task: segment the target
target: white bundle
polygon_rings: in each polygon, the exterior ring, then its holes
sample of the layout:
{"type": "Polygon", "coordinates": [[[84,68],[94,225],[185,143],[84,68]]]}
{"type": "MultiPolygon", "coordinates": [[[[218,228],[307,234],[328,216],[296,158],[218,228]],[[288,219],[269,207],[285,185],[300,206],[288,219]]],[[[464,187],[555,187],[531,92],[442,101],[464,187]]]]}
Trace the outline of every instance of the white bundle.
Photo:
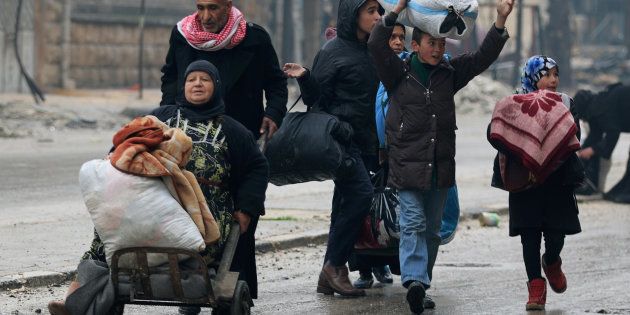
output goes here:
{"type": "MultiPolygon", "coordinates": [[[[205,247],[205,243],[199,231],[189,215],[171,194],[161,178],[154,178],[144,177],[123,173],[112,166],[109,160],[93,160],[83,164],[80,171],[79,182],[86,206],[96,230],[104,244],[107,263],[111,265],[111,257],[116,250],[132,247],[170,247],[195,251],[202,251],[205,247]]],[[[148,259],[149,266],[156,266],[167,262],[167,256],[160,254],[149,254],[148,259]]],[[[119,267],[129,267],[135,264],[133,255],[124,255],[119,262],[119,267]]]]}
{"type": "MultiPolygon", "coordinates": [[[[398,22],[407,26],[413,27],[417,27],[425,32],[430,34],[435,37],[445,37],[457,40],[465,39],[473,30],[478,14],[478,2],[475,0],[410,0],[406,9],[399,14],[398,22]],[[448,15],[453,20],[458,20],[456,25],[441,32],[439,31],[448,15]]],[[[393,10],[399,0],[378,0],[381,5],[388,11],[393,10]]]]}

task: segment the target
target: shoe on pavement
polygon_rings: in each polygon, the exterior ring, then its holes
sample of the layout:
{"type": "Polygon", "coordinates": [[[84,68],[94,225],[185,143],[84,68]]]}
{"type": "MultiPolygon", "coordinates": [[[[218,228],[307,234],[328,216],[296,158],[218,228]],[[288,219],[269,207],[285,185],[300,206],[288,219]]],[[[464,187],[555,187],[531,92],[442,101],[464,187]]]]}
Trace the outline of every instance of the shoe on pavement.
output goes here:
{"type": "Polygon", "coordinates": [[[389,284],[393,283],[393,278],[392,274],[388,265],[385,265],[381,267],[374,267],[373,266],[372,271],[377,280],[381,283],[389,284]]]}
{"type": "Polygon", "coordinates": [[[432,298],[428,295],[425,295],[423,302],[424,309],[435,309],[436,305],[436,304],[432,298]]]}
{"type": "Polygon", "coordinates": [[[420,282],[414,280],[408,287],[406,298],[410,308],[411,312],[415,314],[421,314],[424,310],[424,299],[426,294],[425,292],[424,285],[420,282]]]}
{"type": "Polygon", "coordinates": [[[374,282],[374,279],[371,273],[372,272],[366,273],[360,272],[360,276],[353,284],[355,288],[360,289],[367,289],[371,288],[374,282]]]}
{"type": "Polygon", "coordinates": [[[542,259],[542,268],[549,282],[549,284],[553,291],[557,293],[562,293],[566,291],[567,287],[567,280],[561,268],[562,261],[560,257],[554,264],[547,265],[545,261],[545,255],[543,255],[541,261],[542,259]]]}
{"type": "Polygon", "coordinates": [[[48,309],[50,314],[53,315],[71,315],[71,314],[65,306],[65,302],[63,301],[50,301],[48,304],[48,309]]]}
{"type": "Polygon", "coordinates": [[[334,292],[339,294],[343,296],[353,297],[366,296],[365,290],[355,288],[351,283],[348,277],[349,272],[347,266],[333,266],[328,260],[322,269],[322,272],[324,279],[333,290],[334,292]]]}
{"type": "Polygon", "coordinates": [[[317,288],[316,293],[321,293],[325,295],[334,295],[334,291],[326,279],[322,271],[319,276],[317,288]]]}
{"type": "Polygon", "coordinates": [[[546,302],[546,280],[543,278],[537,278],[527,283],[529,295],[528,301],[526,305],[526,311],[539,310],[544,310],[546,302]]]}

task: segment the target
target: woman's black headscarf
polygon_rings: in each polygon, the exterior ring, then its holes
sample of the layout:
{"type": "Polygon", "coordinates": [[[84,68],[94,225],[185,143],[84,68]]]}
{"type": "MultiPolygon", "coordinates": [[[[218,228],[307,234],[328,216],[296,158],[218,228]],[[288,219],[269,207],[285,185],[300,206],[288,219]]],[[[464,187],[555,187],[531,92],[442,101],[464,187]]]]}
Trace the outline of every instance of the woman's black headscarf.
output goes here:
{"type": "Polygon", "coordinates": [[[156,114],[160,120],[161,119],[176,116],[179,109],[182,116],[192,122],[207,121],[212,119],[225,113],[225,106],[223,98],[223,88],[218,69],[211,63],[205,60],[198,60],[191,63],[185,70],[185,80],[191,72],[200,71],[206,72],[213,80],[214,84],[214,90],[213,94],[208,102],[204,104],[192,104],[184,97],[183,102],[176,105],[168,105],[159,107],[156,114]]]}

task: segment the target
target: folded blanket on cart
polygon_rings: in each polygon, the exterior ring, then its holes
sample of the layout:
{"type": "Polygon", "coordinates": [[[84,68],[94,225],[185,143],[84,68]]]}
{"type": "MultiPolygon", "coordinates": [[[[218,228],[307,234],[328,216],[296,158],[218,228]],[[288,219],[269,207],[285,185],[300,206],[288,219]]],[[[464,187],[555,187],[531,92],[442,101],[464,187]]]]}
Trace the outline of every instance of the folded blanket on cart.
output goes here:
{"type": "Polygon", "coordinates": [[[220,233],[216,220],[211,213],[195,176],[184,168],[189,159],[192,149],[192,141],[182,130],[175,128],[170,128],[154,116],[137,117],[116,133],[113,139],[114,150],[109,159],[115,168],[125,173],[141,176],[152,177],[162,177],[173,197],[177,199],[191,217],[199,230],[206,244],[215,243],[219,239],[220,233]]]}
{"type": "Polygon", "coordinates": [[[562,95],[546,90],[540,90],[531,93],[508,96],[497,103],[492,116],[489,139],[498,143],[519,159],[522,164],[541,182],[574,152],[580,148],[580,144],[576,136],[577,128],[573,117],[567,107],[563,105],[562,95]]]}

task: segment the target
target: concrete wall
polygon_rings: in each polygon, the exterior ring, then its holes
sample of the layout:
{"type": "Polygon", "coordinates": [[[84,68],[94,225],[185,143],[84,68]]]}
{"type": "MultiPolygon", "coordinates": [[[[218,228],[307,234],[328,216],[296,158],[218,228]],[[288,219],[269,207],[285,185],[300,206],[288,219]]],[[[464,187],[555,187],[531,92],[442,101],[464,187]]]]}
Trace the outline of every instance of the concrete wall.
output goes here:
{"type": "MultiPolygon", "coordinates": [[[[139,30],[138,26],[140,7],[140,1],[110,1],[103,3],[84,1],[72,1],[70,17],[70,26],[67,39],[64,35],[64,6],[68,0],[41,0],[42,5],[38,13],[41,18],[43,34],[38,56],[39,63],[37,77],[42,86],[50,88],[126,88],[138,83],[139,61],[139,30]],[[64,47],[64,40],[69,42],[64,47]],[[67,64],[64,68],[64,60],[67,64]]],[[[159,87],[160,79],[160,70],[168,49],[168,39],[172,28],[177,20],[194,9],[193,2],[186,0],[185,6],[175,1],[161,3],[150,0],[147,3],[147,15],[144,34],[144,87],[159,87]],[[172,14],[170,18],[162,18],[166,14],[172,14]]]]}
{"type": "MultiPolygon", "coordinates": [[[[60,88],[128,88],[138,83],[139,33],[140,0],[24,0],[29,6],[27,22],[20,38],[22,54],[28,69],[38,84],[45,90],[60,88]]],[[[307,0],[301,0],[300,5],[289,11],[283,10],[290,0],[234,0],[234,4],[245,14],[247,20],[262,25],[270,34],[281,62],[303,62],[309,65],[322,43],[322,26],[318,22],[326,8],[337,5],[337,0],[318,0],[320,5],[314,5],[307,0]],[[302,16],[310,14],[314,15],[306,19],[302,16]],[[298,12],[303,7],[305,12],[298,12]]],[[[145,22],[144,45],[144,87],[159,87],[162,67],[168,48],[168,41],[172,27],[179,19],[195,11],[195,0],[146,0],[147,17],[145,22]]],[[[10,35],[0,28],[0,91],[26,91],[24,83],[19,83],[19,76],[10,43],[10,35]]],[[[19,0],[1,0],[0,5],[0,16],[4,24],[11,24],[10,19],[19,0]]]]}
{"type": "MultiPolygon", "coordinates": [[[[135,25],[112,25],[94,24],[82,22],[73,22],[72,29],[72,35],[70,77],[75,81],[76,87],[129,87],[138,82],[139,46],[139,33],[135,25]]],[[[155,87],[159,86],[160,78],[160,69],[164,62],[168,47],[168,40],[172,27],[154,26],[146,26],[144,33],[144,86],[155,87]]]]}

